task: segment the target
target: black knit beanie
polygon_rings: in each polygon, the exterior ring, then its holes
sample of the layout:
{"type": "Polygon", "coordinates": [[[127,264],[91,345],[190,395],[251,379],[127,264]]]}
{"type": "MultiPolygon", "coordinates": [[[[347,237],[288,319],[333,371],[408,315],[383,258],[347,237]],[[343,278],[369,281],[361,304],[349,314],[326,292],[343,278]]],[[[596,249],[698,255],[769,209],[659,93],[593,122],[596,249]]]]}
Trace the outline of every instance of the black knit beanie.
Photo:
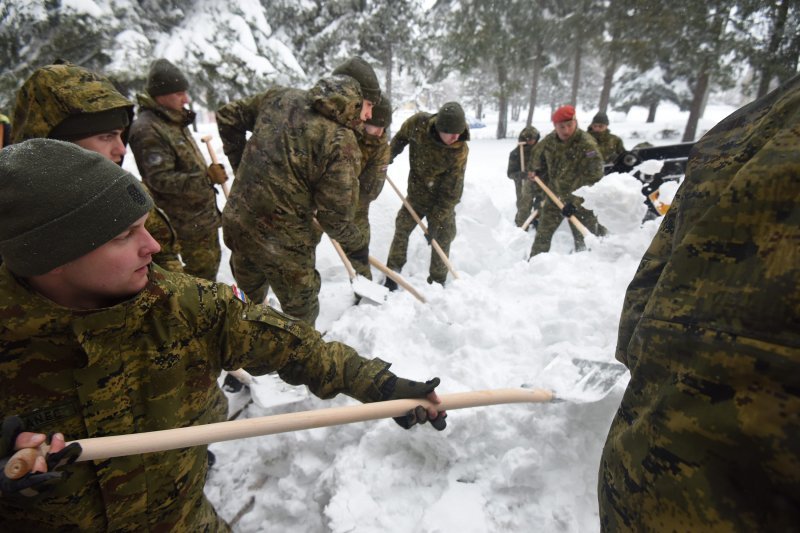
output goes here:
{"type": "Polygon", "coordinates": [[[123,232],[134,222],[149,212],[153,205],[152,200],[135,177],[113,162],[98,154],[64,141],[36,138],[0,149],[0,254],[11,272],[24,277],[40,275],[93,251],[123,232]]]}
{"type": "Polygon", "coordinates": [[[388,128],[391,124],[392,120],[392,110],[390,100],[384,96],[383,96],[380,102],[373,107],[372,114],[372,118],[366,121],[366,123],[372,125],[384,128],[388,128]]]}
{"type": "Polygon", "coordinates": [[[466,121],[465,114],[461,106],[456,102],[448,102],[441,107],[437,115],[435,124],[438,131],[442,133],[459,134],[464,132],[467,126],[466,121]]]}
{"type": "Polygon", "coordinates": [[[176,66],[166,59],[161,58],[154,61],[151,66],[148,76],[146,88],[148,94],[153,97],[165,95],[188,90],[189,86],[188,81],[184,75],[176,66]]]}
{"type": "Polygon", "coordinates": [[[609,120],[607,114],[604,112],[598,112],[593,118],[591,123],[594,124],[602,124],[609,125],[609,120]]]}
{"type": "Polygon", "coordinates": [[[364,98],[376,104],[380,102],[381,96],[380,86],[375,72],[371,66],[365,60],[358,56],[354,56],[344,62],[333,70],[332,74],[337,75],[345,75],[356,79],[361,87],[362,94],[364,98]]]}

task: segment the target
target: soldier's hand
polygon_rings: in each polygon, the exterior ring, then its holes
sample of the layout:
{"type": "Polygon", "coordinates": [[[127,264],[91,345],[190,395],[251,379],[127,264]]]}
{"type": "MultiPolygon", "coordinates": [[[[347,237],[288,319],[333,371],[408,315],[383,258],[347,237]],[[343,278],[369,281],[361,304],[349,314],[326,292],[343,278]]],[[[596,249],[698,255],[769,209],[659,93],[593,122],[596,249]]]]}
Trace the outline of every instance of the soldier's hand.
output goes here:
{"type": "Polygon", "coordinates": [[[228,179],[227,173],[222,165],[217,163],[215,164],[212,163],[207,170],[207,177],[211,183],[220,185],[226,182],[228,179]]]}
{"type": "Polygon", "coordinates": [[[428,245],[431,246],[433,240],[437,240],[436,237],[435,233],[432,227],[429,227],[427,232],[424,236],[426,240],[428,245]]]}
{"type": "Polygon", "coordinates": [[[568,203],[565,203],[561,211],[563,216],[567,218],[571,217],[575,214],[577,210],[575,206],[570,202],[566,202],[568,203]]]}
{"type": "MultiPolygon", "coordinates": [[[[439,378],[434,378],[423,383],[392,376],[382,387],[383,400],[388,400],[412,398],[425,398],[434,404],[441,403],[435,391],[440,382],[439,378]]],[[[404,416],[393,418],[403,428],[408,429],[417,424],[423,424],[429,421],[434,428],[439,431],[445,429],[447,415],[445,411],[440,411],[433,406],[426,409],[423,405],[419,405],[413,409],[409,410],[404,416]]]]}
{"type": "MultiPolygon", "coordinates": [[[[30,498],[35,497],[50,488],[62,477],[63,473],[54,470],[62,466],[73,463],[80,455],[82,450],[78,443],[73,443],[65,447],[64,438],[60,433],[54,434],[51,440],[50,451],[46,456],[39,455],[33,462],[31,470],[23,475],[12,479],[5,472],[8,463],[20,460],[19,455],[14,455],[17,450],[34,450],[34,456],[37,448],[47,439],[45,435],[23,431],[23,422],[18,416],[12,416],[4,419],[0,433],[0,497],[5,498],[21,497],[30,498]]],[[[27,465],[28,461],[22,463],[27,465]]]]}
{"type": "Polygon", "coordinates": [[[347,254],[351,261],[355,261],[361,264],[369,265],[369,247],[365,245],[365,247],[347,254]]]}

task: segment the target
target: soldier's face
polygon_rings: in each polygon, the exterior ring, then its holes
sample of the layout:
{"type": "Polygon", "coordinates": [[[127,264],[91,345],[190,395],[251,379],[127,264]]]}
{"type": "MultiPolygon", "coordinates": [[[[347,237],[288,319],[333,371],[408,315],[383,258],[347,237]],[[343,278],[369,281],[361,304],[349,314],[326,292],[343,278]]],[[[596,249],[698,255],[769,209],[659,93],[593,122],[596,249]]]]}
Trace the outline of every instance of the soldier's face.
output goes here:
{"type": "Polygon", "coordinates": [[[593,123],[589,126],[591,130],[597,132],[603,132],[607,130],[608,129],[608,125],[600,123],[593,123]]]}
{"type": "Polygon", "coordinates": [[[168,109],[177,111],[183,109],[185,105],[189,105],[190,99],[186,91],[177,92],[154,97],[154,100],[159,104],[168,109]]]}
{"type": "Polygon", "coordinates": [[[554,123],[554,127],[557,135],[561,141],[565,141],[571,137],[575,132],[577,128],[577,120],[574,119],[566,121],[554,123]]]}
{"type": "Polygon", "coordinates": [[[372,111],[375,104],[369,100],[364,99],[362,103],[362,107],[360,116],[360,120],[363,122],[372,118],[372,111]]]}
{"type": "Polygon", "coordinates": [[[438,132],[440,138],[445,145],[450,145],[456,142],[459,138],[461,134],[459,133],[452,133],[438,132]]]}
{"type": "Polygon", "coordinates": [[[75,141],[76,144],[88,150],[96,152],[102,155],[108,159],[118,164],[121,163],[123,157],[126,153],[126,148],[122,138],[123,129],[116,129],[111,131],[91,136],[75,141]]]}
{"type": "Polygon", "coordinates": [[[160,251],[160,246],[144,227],[148,215],[145,215],[132,224],[129,228],[110,241],[85,255],[55,269],[47,275],[58,274],[60,287],[69,294],[69,307],[81,309],[95,309],[110,306],[133,296],[142,290],[148,282],[148,273],[153,254],[160,251]]]}

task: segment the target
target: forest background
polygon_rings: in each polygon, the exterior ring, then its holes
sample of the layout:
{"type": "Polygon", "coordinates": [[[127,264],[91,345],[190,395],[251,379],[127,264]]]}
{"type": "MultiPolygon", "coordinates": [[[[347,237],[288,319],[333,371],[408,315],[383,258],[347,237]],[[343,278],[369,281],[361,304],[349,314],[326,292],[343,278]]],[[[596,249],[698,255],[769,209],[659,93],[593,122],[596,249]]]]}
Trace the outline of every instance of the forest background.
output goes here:
{"type": "Polygon", "coordinates": [[[180,66],[192,83],[190,92],[197,110],[214,110],[224,103],[260,92],[274,84],[308,87],[350,55],[361,55],[375,67],[395,108],[434,111],[445,101],[458,100],[477,121],[488,111],[497,114],[496,138],[510,136],[509,123],[524,120],[530,125],[537,106],[579,105],[588,109],[627,111],[634,105],[648,108],[648,122],[654,122],[659,105],[668,101],[689,112],[681,141],[693,141],[710,92],[716,101],[739,107],[797,73],[800,54],[800,0],[673,0],[669,2],[650,0],[244,0],[229,2],[201,0],[0,0],[0,112],[11,115],[16,90],[35,68],[61,58],[108,75],[129,98],[143,88],[150,61],[163,56],[180,66]]]}

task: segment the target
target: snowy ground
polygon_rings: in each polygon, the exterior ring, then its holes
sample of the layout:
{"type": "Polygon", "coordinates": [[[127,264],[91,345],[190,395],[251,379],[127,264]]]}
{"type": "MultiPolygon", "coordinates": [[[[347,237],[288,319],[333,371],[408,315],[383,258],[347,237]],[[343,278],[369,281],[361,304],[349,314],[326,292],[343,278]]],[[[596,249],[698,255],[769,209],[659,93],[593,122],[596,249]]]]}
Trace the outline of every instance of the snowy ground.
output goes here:
{"type": "MultiPolygon", "coordinates": [[[[606,398],[591,403],[519,404],[450,411],[446,431],[439,433],[426,426],[405,431],[388,419],[214,444],[218,464],[211,471],[205,492],[223,517],[238,531],[345,532],[597,532],[596,472],[605,435],[625,387],[625,376],[606,398]]],[[[363,354],[388,359],[399,376],[423,380],[440,376],[440,393],[511,387],[529,383],[569,394],[570,377],[539,373],[556,356],[613,362],[618,320],[625,290],[660,221],[639,225],[644,209],[638,181],[626,175],[611,175],[584,193],[601,220],[613,233],[583,253],[571,253],[573,239],[563,223],[549,252],[526,262],[534,235],[514,227],[514,186],[505,175],[508,155],[523,124],[512,123],[507,140],[494,140],[495,124],[488,120],[486,128],[473,130],[463,198],[457,209],[458,234],[449,256],[461,277],[443,287],[426,285],[430,250],[418,229],[412,234],[404,277],[429,300],[423,305],[403,290],[392,294],[384,305],[352,305],[353,293],[345,271],[326,238],[318,248],[317,267],[322,276],[321,313],[316,325],[328,339],[346,342],[363,354]]],[[[659,122],[645,125],[645,109],[634,109],[627,115],[610,112],[611,131],[623,137],[627,148],[645,140],[657,145],[679,142],[679,137],[663,138],[665,129],[682,133],[687,114],[664,108],[659,122]]],[[[371,254],[385,262],[400,200],[388,184],[371,209],[372,237],[371,254]]],[[[244,414],[249,417],[354,404],[348,397],[323,402],[289,386],[280,399],[294,402],[264,410],[251,404],[244,414]]],[[[405,191],[408,163],[406,150],[389,169],[389,176],[405,191]]],[[[709,106],[699,129],[702,134],[733,109],[709,106]]],[[[546,109],[538,110],[533,123],[544,135],[551,130],[546,109]]],[[[579,110],[580,127],[586,128],[595,110],[579,110]]],[[[233,282],[225,255],[218,280],[233,282]]],[[[198,134],[215,133],[213,125],[202,125],[198,134]]],[[[240,395],[231,397],[232,406],[242,405],[240,395]]],[[[395,129],[407,115],[395,116],[395,129]]],[[[125,166],[135,170],[131,156],[125,166]]]]}

